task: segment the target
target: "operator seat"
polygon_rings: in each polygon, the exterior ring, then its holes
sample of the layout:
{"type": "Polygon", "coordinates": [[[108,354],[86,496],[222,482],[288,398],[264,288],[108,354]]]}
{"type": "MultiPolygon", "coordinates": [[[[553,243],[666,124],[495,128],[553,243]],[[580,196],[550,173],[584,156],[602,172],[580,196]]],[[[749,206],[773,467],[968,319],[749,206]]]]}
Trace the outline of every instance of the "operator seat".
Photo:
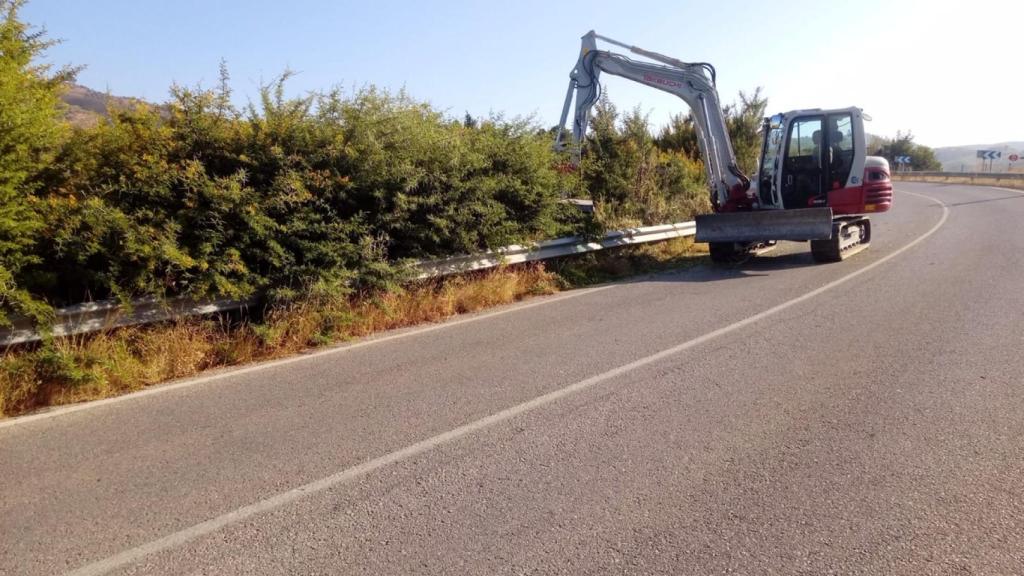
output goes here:
{"type": "Polygon", "coordinates": [[[822,135],[820,130],[815,130],[812,134],[813,149],[812,150],[812,157],[814,161],[814,166],[821,167],[820,157],[821,159],[821,145],[822,135]]]}
{"type": "Polygon", "coordinates": [[[830,152],[829,175],[828,182],[829,188],[834,188],[836,182],[839,182],[838,187],[842,187],[845,182],[844,172],[848,171],[847,160],[843,154],[843,150],[840,146],[844,139],[844,135],[842,131],[838,130],[833,130],[830,145],[830,152]]]}

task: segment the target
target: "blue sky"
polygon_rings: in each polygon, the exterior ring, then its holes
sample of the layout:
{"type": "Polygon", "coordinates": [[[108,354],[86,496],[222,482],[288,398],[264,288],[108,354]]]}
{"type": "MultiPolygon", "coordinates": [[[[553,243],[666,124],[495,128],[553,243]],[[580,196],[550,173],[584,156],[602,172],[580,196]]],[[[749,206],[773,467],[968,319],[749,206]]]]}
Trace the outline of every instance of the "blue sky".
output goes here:
{"type": "MultiPolygon", "coordinates": [[[[409,93],[455,115],[502,112],[510,116],[535,115],[544,125],[557,123],[569,72],[576,59],[580,35],[589,30],[688,61],[709,61],[718,68],[721,100],[731,102],[738,91],[764,87],[771,113],[795,108],[860,106],[875,119],[866,128],[883,136],[910,129],[921,143],[938,146],[1024,139],[1024,2],[1004,0],[976,3],[897,0],[762,2],[727,0],[704,1],[475,1],[215,0],[30,0],[22,17],[65,41],[48,54],[53,62],[86,65],[79,82],[98,90],[162,102],[171,83],[214,85],[220,59],[226,59],[239,103],[253,96],[261,80],[270,80],[289,67],[299,73],[288,86],[293,94],[339,86],[349,89],[370,84],[396,89],[405,87],[409,93]]],[[[686,107],[680,100],[606,75],[605,86],[620,109],[640,105],[655,126],[686,107]]]]}

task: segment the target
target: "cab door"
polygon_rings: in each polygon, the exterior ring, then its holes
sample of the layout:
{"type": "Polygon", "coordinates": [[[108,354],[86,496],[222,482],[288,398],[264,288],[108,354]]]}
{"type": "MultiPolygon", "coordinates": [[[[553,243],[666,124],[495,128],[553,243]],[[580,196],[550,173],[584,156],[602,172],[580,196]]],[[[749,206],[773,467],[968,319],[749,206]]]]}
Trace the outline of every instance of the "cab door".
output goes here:
{"type": "Polygon", "coordinates": [[[858,174],[862,174],[864,153],[862,116],[858,109],[843,109],[803,115],[793,118],[788,125],[781,172],[778,185],[785,208],[800,208],[833,205],[830,197],[849,186],[857,186],[861,183],[858,174]]]}
{"type": "Polygon", "coordinates": [[[823,162],[826,155],[822,153],[826,149],[824,129],[825,115],[798,116],[790,122],[784,150],[780,187],[782,199],[785,208],[804,208],[812,205],[811,200],[822,196],[826,189],[825,185],[826,175],[823,162]]]}
{"type": "Polygon", "coordinates": [[[785,141],[785,117],[780,114],[769,118],[765,118],[762,128],[763,140],[757,180],[759,201],[762,208],[777,209],[783,208],[779,175],[782,170],[781,164],[783,156],[785,141]]]}

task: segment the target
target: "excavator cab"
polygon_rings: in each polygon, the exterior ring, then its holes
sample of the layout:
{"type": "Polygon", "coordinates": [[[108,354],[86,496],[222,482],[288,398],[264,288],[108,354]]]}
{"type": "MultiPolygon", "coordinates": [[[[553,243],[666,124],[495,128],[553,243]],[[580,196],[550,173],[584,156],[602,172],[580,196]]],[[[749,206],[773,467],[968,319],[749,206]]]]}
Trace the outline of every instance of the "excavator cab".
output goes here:
{"type": "Polygon", "coordinates": [[[834,110],[801,110],[778,115],[765,119],[762,154],[757,182],[759,198],[762,208],[777,209],[790,209],[816,207],[837,207],[835,200],[843,200],[845,189],[860,187],[864,169],[865,149],[862,113],[856,108],[834,110]]]}
{"type": "MultiPolygon", "coordinates": [[[[862,111],[856,107],[830,110],[814,109],[793,111],[766,118],[763,127],[763,144],[757,177],[752,184],[756,189],[757,205],[748,210],[726,211],[697,217],[697,240],[709,242],[713,259],[720,261],[730,261],[757,247],[779,240],[811,241],[812,254],[819,262],[840,260],[866,247],[870,239],[870,224],[866,218],[856,215],[872,211],[864,183],[866,155],[862,111]]],[[[889,207],[877,206],[881,212],[889,207]]],[[[891,204],[891,187],[888,200],[891,204]]]]}
{"type": "Polygon", "coordinates": [[[728,261],[756,246],[776,240],[808,240],[811,244],[811,253],[816,261],[835,261],[843,259],[867,247],[871,233],[870,221],[862,213],[887,211],[892,203],[892,188],[888,181],[888,166],[883,159],[866,157],[863,113],[856,108],[833,110],[800,110],[774,116],[764,120],[761,159],[756,180],[758,206],[750,211],[712,214],[697,216],[697,240],[708,239],[714,260],[728,261]]]}

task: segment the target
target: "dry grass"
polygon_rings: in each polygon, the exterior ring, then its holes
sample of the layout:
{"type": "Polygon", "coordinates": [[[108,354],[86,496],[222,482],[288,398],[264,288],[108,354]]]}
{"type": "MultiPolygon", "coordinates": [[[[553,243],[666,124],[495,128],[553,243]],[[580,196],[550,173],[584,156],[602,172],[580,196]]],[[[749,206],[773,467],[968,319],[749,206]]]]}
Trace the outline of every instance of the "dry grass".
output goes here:
{"type": "Polygon", "coordinates": [[[696,261],[707,249],[684,238],[671,241],[612,250],[548,263],[504,267],[484,272],[412,284],[394,293],[320,296],[270,310],[259,323],[231,322],[224,318],[190,319],[156,325],[124,328],[87,336],[60,338],[41,346],[7,349],[0,358],[0,416],[18,415],[43,407],[115,396],[172,379],[191,376],[208,369],[286,356],[317,346],[327,345],[391,329],[430,322],[564,289],[662,269],[680,267],[696,261]]]}
{"type": "Polygon", "coordinates": [[[609,251],[591,253],[549,262],[549,269],[555,273],[566,286],[574,287],[609,281],[639,274],[686,267],[700,261],[699,257],[707,254],[707,244],[696,244],[689,238],[681,238],[668,241],[632,246],[609,251]]]}

